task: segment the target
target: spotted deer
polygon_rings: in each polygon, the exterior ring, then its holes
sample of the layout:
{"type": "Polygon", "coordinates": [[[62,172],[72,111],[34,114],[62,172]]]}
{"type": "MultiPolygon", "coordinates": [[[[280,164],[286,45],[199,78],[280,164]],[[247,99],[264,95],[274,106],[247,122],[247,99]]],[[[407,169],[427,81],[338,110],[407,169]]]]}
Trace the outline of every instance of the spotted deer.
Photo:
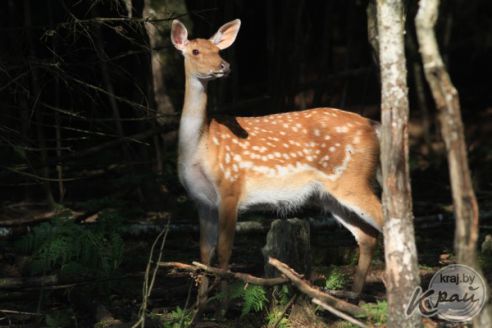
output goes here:
{"type": "MultiPolygon", "coordinates": [[[[188,40],[188,33],[184,25],[176,19],[172,24],[171,38],[173,45],[183,54],[186,79],[184,103],[179,127],[178,164],[179,178],[198,210],[200,225],[200,245],[201,261],[208,266],[216,251],[219,268],[228,268],[232,249],[238,213],[258,205],[268,206],[285,211],[296,209],[309,201],[315,200],[323,209],[332,213],[337,220],[353,234],[360,248],[360,254],[353,285],[353,294],[358,295],[362,290],[371,260],[377,237],[383,223],[381,204],[373,188],[379,161],[379,143],[375,123],[357,114],[331,108],[321,108],[256,117],[233,117],[226,119],[213,118],[206,113],[208,81],[226,76],[230,71],[230,65],[220,57],[219,51],[228,48],[235,41],[241,22],[237,19],[223,25],[210,39],[200,39],[188,40]]],[[[204,278],[198,291],[198,305],[203,305],[207,298],[208,281],[204,278]]]]}

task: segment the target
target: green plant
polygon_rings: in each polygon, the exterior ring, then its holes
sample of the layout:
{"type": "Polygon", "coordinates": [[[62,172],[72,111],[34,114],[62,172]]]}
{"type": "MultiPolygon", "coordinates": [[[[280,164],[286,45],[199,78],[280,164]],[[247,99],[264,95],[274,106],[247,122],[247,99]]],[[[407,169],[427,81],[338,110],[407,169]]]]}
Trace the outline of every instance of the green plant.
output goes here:
{"type": "Polygon", "coordinates": [[[344,288],[347,284],[348,280],[346,275],[338,268],[333,266],[330,270],[325,282],[325,288],[329,290],[340,290],[344,288]]]}
{"type": "MultiPolygon", "coordinates": [[[[266,296],[266,291],[262,286],[249,284],[245,285],[245,284],[241,282],[237,282],[232,284],[229,288],[228,292],[228,296],[229,300],[241,298],[243,302],[241,316],[244,316],[252,312],[258,312],[263,310],[268,302],[268,298],[266,296]]],[[[223,292],[219,292],[210,300],[215,299],[222,300],[226,297],[223,292]]]]}
{"type": "Polygon", "coordinates": [[[30,269],[33,274],[52,272],[57,272],[62,275],[70,276],[74,275],[99,278],[109,277],[120,265],[123,257],[123,241],[120,234],[121,218],[114,212],[102,212],[99,216],[97,223],[90,227],[78,224],[65,217],[56,218],[33,228],[32,232],[19,240],[16,245],[18,249],[31,255],[30,269]]]}
{"type": "Polygon", "coordinates": [[[242,296],[244,301],[241,315],[243,316],[250,313],[251,311],[258,312],[263,310],[268,301],[265,290],[262,286],[254,285],[249,285],[244,288],[244,292],[242,296]]]}
{"type": "Polygon", "coordinates": [[[267,315],[267,328],[274,327],[274,326],[278,320],[280,320],[277,326],[277,328],[289,328],[290,324],[288,318],[284,317],[284,313],[279,307],[275,307],[269,311],[267,315]],[[282,317],[281,319],[279,318],[282,317]]]}
{"type": "Polygon", "coordinates": [[[45,316],[45,320],[47,327],[54,328],[56,328],[73,327],[74,323],[74,313],[70,310],[61,310],[63,311],[58,311],[50,313],[45,316]]]}
{"type": "Polygon", "coordinates": [[[273,293],[277,295],[277,300],[279,305],[287,305],[291,297],[291,292],[290,288],[286,285],[284,284],[277,288],[277,292],[275,293],[275,289],[273,293]]]}
{"type": "Polygon", "coordinates": [[[478,255],[478,261],[482,270],[483,270],[487,272],[492,270],[492,257],[490,253],[483,253],[478,255]]]}
{"type": "MultiPolygon", "coordinates": [[[[365,311],[367,313],[367,317],[373,322],[376,324],[381,325],[385,324],[387,320],[387,316],[388,310],[386,301],[377,301],[377,303],[367,303],[363,305],[362,306],[362,307],[365,311]]],[[[364,316],[358,316],[361,317],[366,317],[364,316]]]]}
{"type": "Polygon", "coordinates": [[[176,328],[187,327],[191,324],[193,315],[192,311],[184,309],[180,308],[182,307],[177,306],[174,310],[168,313],[165,317],[165,319],[163,327],[166,328],[176,328]]]}

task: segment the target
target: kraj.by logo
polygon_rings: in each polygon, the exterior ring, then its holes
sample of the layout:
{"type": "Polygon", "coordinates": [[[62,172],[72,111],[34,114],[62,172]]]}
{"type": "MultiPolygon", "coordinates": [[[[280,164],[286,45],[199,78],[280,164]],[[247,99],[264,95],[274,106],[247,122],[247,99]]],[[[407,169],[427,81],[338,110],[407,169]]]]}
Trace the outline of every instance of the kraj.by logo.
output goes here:
{"type": "Polygon", "coordinates": [[[470,267],[463,265],[455,264],[444,267],[434,274],[426,291],[419,287],[413,293],[410,304],[407,307],[406,315],[411,315],[417,308],[423,316],[430,317],[435,315],[444,320],[456,322],[464,322],[470,320],[481,311],[485,303],[486,293],[486,286],[484,281],[480,274],[470,267]]]}

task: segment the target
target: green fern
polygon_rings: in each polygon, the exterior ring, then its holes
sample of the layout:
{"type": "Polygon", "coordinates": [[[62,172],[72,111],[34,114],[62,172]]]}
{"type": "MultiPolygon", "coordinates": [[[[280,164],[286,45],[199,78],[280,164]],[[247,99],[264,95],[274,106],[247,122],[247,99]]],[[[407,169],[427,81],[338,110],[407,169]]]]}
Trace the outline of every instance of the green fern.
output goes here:
{"type": "Polygon", "coordinates": [[[191,323],[193,315],[192,311],[180,308],[178,305],[176,308],[165,316],[165,320],[163,326],[165,328],[175,328],[188,327],[191,323]]]}
{"type": "MultiPolygon", "coordinates": [[[[252,312],[258,312],[263,310],[268,302],[265,289],[261,286],[250,284],[245,285],[244,283],[240,282],[235,282],[229,286],[228,291],[228,299],[232,300],[241,298],[243,302],[241,316],[244,316],[252,312]]],[[[213,297],[209,300],[219,299],[217,300],[222,300],[226,297],[223,292],[219,292],[213,297]]]]}
{"type": "Polygon", "coordinates": [[[258,312],[263,310],[268,301],[265,290],[262,286],[254,285],[249,285],[244,289],[243,298],[244,301],[241,316],[243,316],[250,313],[251,311],[258,312]]]}
{"type": "Polygon", "coordinates": [[[332,267],[325,282],[325,288],[329,290],[342,290],[346,286],[348,281],[347,277],[340,269],[336,267],[332,267]]]}
{"type": "Polygon", "coordinates": [[[120,220],[114,217],[114,214],[102,212],[100,216],[100,221],[91,227],[83,226],[63,217],[54,219],[33,228],[32,232],[20,239],[17,243],[18,249],[31,255],[30,271],[34,274],[52,272],[56,271],[63,275],[92,276],[100,278],[107,277],[118,268],[122,261],[124,244],[120,234],[120,220]]]}

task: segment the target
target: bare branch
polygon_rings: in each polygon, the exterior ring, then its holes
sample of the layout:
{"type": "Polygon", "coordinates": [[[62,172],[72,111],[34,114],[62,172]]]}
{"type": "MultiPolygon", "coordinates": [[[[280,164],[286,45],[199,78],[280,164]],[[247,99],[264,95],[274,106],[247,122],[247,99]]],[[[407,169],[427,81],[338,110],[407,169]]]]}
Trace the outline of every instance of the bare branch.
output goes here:
{"type": "Polygon", "coordinates": [[[337,309],[352,315],[361,315],[366,313],[362,308],[342,300],[336,298],[328,294],[323,292],[316,288],[310,285],[309,283],[302,279],[302,277],[292,269],[284,263],[274,258],[270,257],[268,263],[272,265],[276,268],[283,274],[302,292],[312,298],[321,300],[337,309]]]}

